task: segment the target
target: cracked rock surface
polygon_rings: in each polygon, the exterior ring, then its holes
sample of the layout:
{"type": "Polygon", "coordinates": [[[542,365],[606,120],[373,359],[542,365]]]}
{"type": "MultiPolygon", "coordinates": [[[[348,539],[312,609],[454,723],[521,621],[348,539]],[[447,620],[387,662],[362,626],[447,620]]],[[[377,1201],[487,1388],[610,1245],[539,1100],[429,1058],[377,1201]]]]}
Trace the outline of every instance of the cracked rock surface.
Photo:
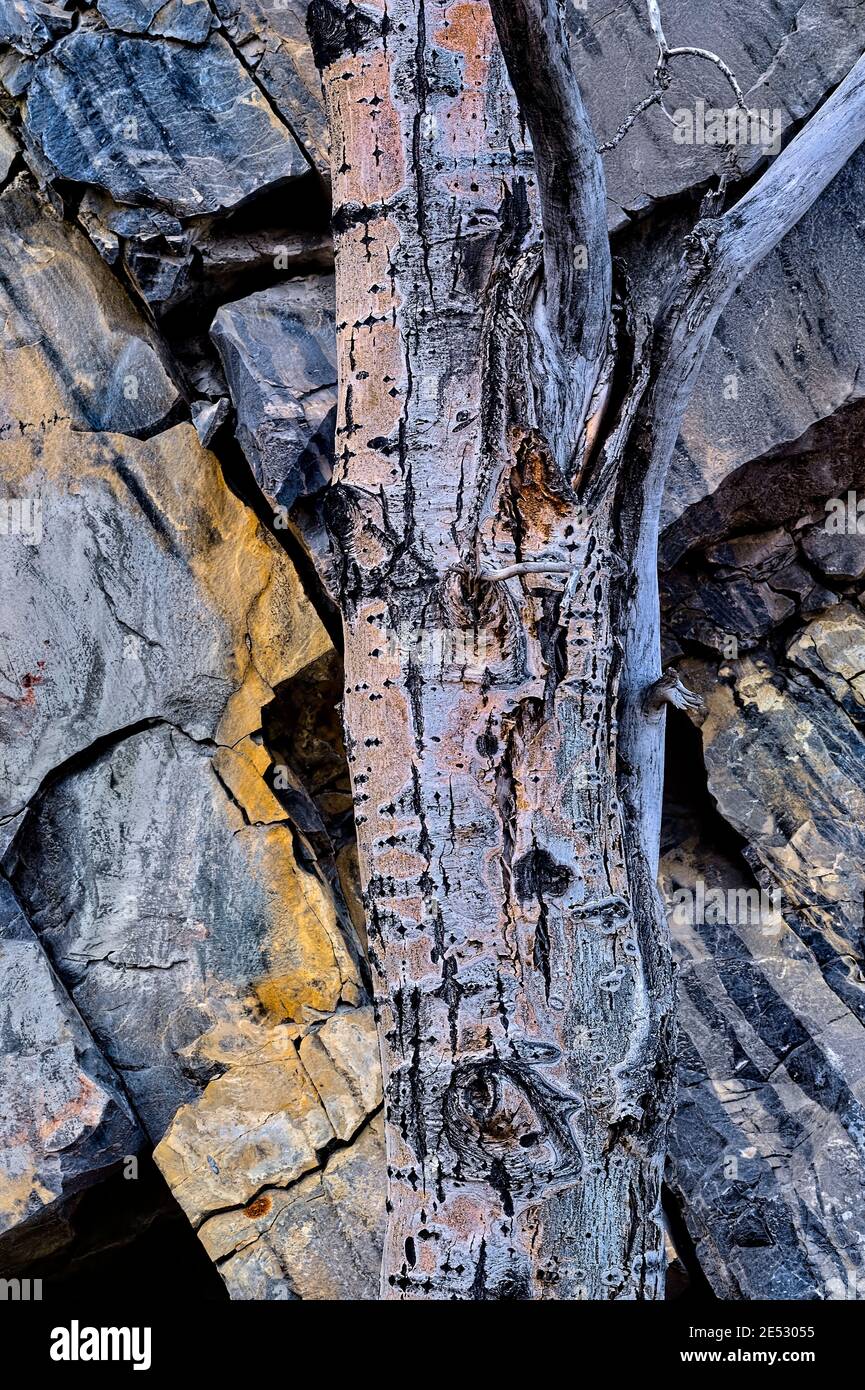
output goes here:
{"type": "MultiPolygon", "coordinates": [[[[320,503],[332,466],[336,366],[326,124],[300,0],[99,0],[97,5],[0,0],[0,299],[5,352],[0,374],[0,493],[32,503],[27,528],[0,536],[0,1129],[0,1274],[65,1258],[82,1192],[99,1193],[130,1154],[149,1153],[234,1300],[376,1298],[385,1198],[381,1087],[345,751],[337,712],[342,676],[320,503]]],[[[669,1196],[694,1248],[672,1254],[722,1298],[862,1298],[865,1101],[863,935],[865,800],[865,536],[826,530],[827,501],[864,487],[862,207],[865,157],[859,155],[733,301],[721,320],[680,439],[665,501],[661,567],[668,659],[705,708],[669,718],[672,754],[662,872],[680,970],[680,1092],[668,1177],[669,1196]],[[700,918],[686,905],[715,888],[715,911],[700,918]]],[[[865,12],[839,0],[781,0],[742,19],[737,1],[666,0],[667,37],[720,52],[738,74],[749,106],[779,109],[784,133],[819,104],[865,46],[865,12]]],[[[667,116],[655,108],[605,158],[617,252],[644,290],[647,240],[673,262],[724,151],[672,142],[667,116]]],[[[572,6],[572,53],[602,142],[624,118],[622,71],[648,84],[657,54],[638,4],[614,2],[592,25],[572,6]]],[[[666,105],[730,101],[721,74],[681,60],[666,105]]],[[[765,151],[741,149],[735,176],[752,176],[765,151]]]]}

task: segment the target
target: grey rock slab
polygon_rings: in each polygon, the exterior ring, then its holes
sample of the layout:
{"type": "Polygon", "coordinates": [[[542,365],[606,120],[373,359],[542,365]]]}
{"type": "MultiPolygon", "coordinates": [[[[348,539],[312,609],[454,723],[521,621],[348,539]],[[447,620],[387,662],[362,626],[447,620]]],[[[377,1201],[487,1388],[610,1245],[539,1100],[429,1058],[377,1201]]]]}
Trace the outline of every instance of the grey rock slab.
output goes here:
{"type": "Polygon", "coordinates": [[[715,492],[731,474],[750,461],[801,438],[816,423],[863,398],[865,377],[861,369],[865,348],[865,283],[859,269],[865,256],[865,234],[861,214],[865,174],[865,153],[859,153],[776,250],[747,280],[727,306],[707,352],[695,393],[687,412],[667,482],[662,524],[666,528],[689,508],[715,492]]]}
{"type": "Polygon", "coordinates": [[[214,24],[213,14],[205,0],[98,0],[97,8],[111,29],[130,34],[150,34],[195,44],[204,42],[214,24]]]}
{"type": "Polygon", "coordinates": [[[275,687],[321,656],[331,646],[283,551],[227,487],[216,458],[201,447],[192,425],[181,425],[145,442],[118,435],[78,433],[56,426],[0,442],[0,473],[6,494],[34,508],[20,516],[39,525],[0,537],[0,590],[4,595],[0,650],[0,821],[17,817],[46,778],[97,743],[154,720],[167,720],[198,738],[234,743],[256,730],[275,687]]]}
{"type": "Polygon", "coordinates": [[[237,418],[237,437],[267,498],[276,506],[289,508],[298,497],[317,490],[329,479],[332,463],[337,371],[334,323],[334,279],[328,275],[294,279],[221,307],[210,331],[221,358],[237,418]]]}
{"type": "MultiPolygon", "coordinates": [[[[860,725],[827,693],[844,679],[841,660],[831,633],[834,612],[841,611],[840,626],[861,641],[859,624],[844,626],[846,610],[832,610],[821,632],[805,629],[791,655],[813,674],[780,665],[766,653],[727,663],[718,670],[689,659],[682,667],[684,682],[703,696],[705,709],[694,717],[700,728],[709,789],[721,815],[745,842],[745,855],[760,882],[782,892],[784,918],[818,959],[825,978],[845,1005],[865,1021],[865,990],[862,903],[865,896],[865,741],[860,725]]],[[[859,714],[851,684],[849,706],[859,714]]]]}
{"type": "MultiPolygon", "coordinates": [[[[684,499],[685,510],[667,528],[661,537],[660,560],[662,570],[672,568],[688,551],[725,538],[736,531],[775,527],[780,523],[801,530],[797,523],[804,518],[827,520],[827,501],[836,498],[846,501],[848,489],[859,490],[859,496],[865,495],[865,403],[858,401],[811,426],[800,438],[752,459],[714,482],[707,474],[706,485],[716,489],[691,506],[684,499]]],[[[668,503],[675,508],[673,495],[668,492],[668,503]]]]}
{"type": "Polygon", "coordinates": [[[28,94],[24,126],[58,177],[103,188],[119,203],[150,204],[185,218],[233,208],[257,193],[303,175],[309,167],[293,135],[277,117],[224,38],[215,34],[201,47],[80,29],[39,58],[28,94]]]}
{"type": "MultiPolygon", "coordinates": [[[[776,0],[772,5],[750,6],[744,19],[739,0],[720,0],[708,6],[691,0],[662,0],[661,13],[670,46],[693,45],[716,52],[735,73],[749,108],[777,113],[783,133],[809,113],[855,63],[865,47],[865,12],[840,0],[776,0]]],[[[625,0],[603,7],[590,0],[585,7],[569,6],[573,62],[599,142],[609,141],[637,101],[648,94],[658,54],[643,0],[625,0]]],[[[729,147],[676,141],[674,126],[657,106],[642,115],[616,149],[604,155],[612,225],[623,225],[629,215],[644,213],[657,200],[671,198],[721,172],[729,147]]],[[[689,55],[672,61],[673,80],[664,100],[670,114],[685,108],[696,114],[696,100],[703,97],[709,106],[727,110],[736,98],[717,66],[689,55]]],[[[745,141],[736,145],[737,166],[743,176],[752,172],[765,157],[765,144],[745,141]]]]}
{"type": "Polygon", "coordinates": [[[865,575],[865,534],[840,532],[829,530],[824,526],[811,529],[804,533],[801,540],[802,548],[814,567],[829,580],[859,580],[865,575]]]}
{"type": "Polygon", "coordinates": [[[814,954],[783,919],[745,906],[746,894],[758,895],[745,867],[691,836],[665,854],[660,877],[671,907],[671,928],[678,964],[680,1041],[679,1095],[670,1142],[669,1180],[680,1201],[701,1267],[718,1297],[729,1299],[836,1300],[862,1297],[861,1256],[865,1238],[865,1150],[862,1126],[865,1080],[862,1020],[838,999],[814,954]],[[718,893],[719,909],[702,912],[682,910],[689,899],[693,905],[698,883],[706,894],[718,893]]]}
{"type": "Polygon", "coordinates": [[[798,633],[787,649],[788,658],[815,678],[833,697],[845,712],[854,719],[862,718],[865,713],[865,617],[861,610],[843,602],[829,612],[815,619],[798,633]]]}
{"type": "Polygon", "coordinates": [[[158,340],[83,235],[59,217],[39,195],[30,179],[22,174],[0,195],[0,304],[4,352],[0,375],[0,438],[13,439],[42,432],[48,420],[61,420],[76,429],[105,430],[141,435],[151,432],[169,417],[181,398],[162,361],[158,340]]]}
{"type": "Polygon", "coordinates": [[[319,75],[314,62],[306,28],[307,0],[214,0],[216,10],[226,31],[241,50],[275,105],[322,173],[329,175],[329,140],[319,75]]]}
{"type": "MultiPolygon", "coordinates": [[[[159,1142],[183,1105],[190,1108],[187,1128],[210,1145],[199,1157],[214,1206],[228,1206],[227,1175],[218,1184],[204,1156],[226,1146],[231,1130],[250,1132],[253,1088],[259,1092],[260,1135],[246,1142],[246,1160],[235,1147],[231,1180],[246,1199],[267,1180],[278,1182],[311,1166],[334,1134],[321,1100],[307,1076],[300,1087],[293,1024],[324,1017],[342,1002],[357,1002],[359,983],[332,897],[315,871],[296,860],[291,829],[277,802],[249,814],[242,807],[243,785],[230,795],[227,776],[212,763],[212,749],[162,725],[129,736],[93,761],[50,786],[36,801],[7,861],[10,877],[83,1018],[122,1077],[153,1143],[159,1142]],[[272,1170],[261,1155],[252,1161],[256,1143],[272,1155],[272,1170]]],[[[254,767],[237,770],[263,799],[272,799],[254,767]]],[[[196,1147],[187,1136],[182,1152],[196,1147]]],[[[176,1131],[171,1146],[182,1150],[176,1131]]]]}
{"type": "Polygon", "coordinates": [[[35,1259],[65,1240],[64,1211],[77,1194],[98,1181],[141,1148],[144,1137],[116,1074],[105,1060],[55,972],[7,882],[0,877],[0,1270],[14,1253],[18,1260],[28,1253],[35,1259]]]}
{"type": "Polygon", "coordinates": [[[23,55],[37,55],[57,38],[69,32],[74,21],[70,8],[66,3],[55,4],[42,0],[0,0],[0,44],[9,45],[23,55]]]}

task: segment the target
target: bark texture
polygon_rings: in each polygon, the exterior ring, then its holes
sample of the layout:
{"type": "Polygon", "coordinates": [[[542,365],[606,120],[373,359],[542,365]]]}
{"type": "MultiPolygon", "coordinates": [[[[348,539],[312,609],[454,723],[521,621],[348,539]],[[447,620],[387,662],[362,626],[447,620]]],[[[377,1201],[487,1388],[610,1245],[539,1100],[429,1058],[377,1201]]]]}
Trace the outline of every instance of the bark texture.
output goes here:
{"type": "MultiPolygon", "coordinates": [[[[0,367],[0,976],[0,1274],[44,1279],[46,1299],[86,1287],[147,1298],[370,1299],[378,1294],[386,1199],[378,1034],[365,985],[351,790],[336,706],[343,685],[338,620],[301,544],[334,594],[319,510],[332,467],[337,392],[326,118],[302,0],[103,1],[38,7],[0,0],[0,297],[6,349],[0,367]]],[[[663,717],[644,719],[688,685],[704,699],[673,722],[661,875],[672,895],[719,892],[724,906],[671,922],[679,962],[679,1088],[668,1173],[674,1237],[697,1290],[703,1273],[720,1297],[861,1297],[863,1130],[862,820],[865,535],[826,531],[826,500],[863,487],[862,154],[724,309],[688,407],[664,495],[665,666],[659,686],[652,584],[645,589],[641,674],[621,616],[630,551],[613,529],[609,626],[625,645],[618,758],[623,800],[655,815],[663,717]],[[784,924],[753,922],[739,900],[781,890],[784,924]]],[[[505,867],[542,999],[545,939],[558,952],[562,855],[524,860],[531,834],[574,834],[546,774],[569,751],[564,663],[547,675],[557,609],[590,530],[579,517],[627,465],[610,511],[622,531],[650,515],[643,478],[671,312],[718,257],[723,199],[690,243],[701,188],[729,165],[724,147],[677,145],[656,101],[614,142],[651,85],[659,51],[643,6],[564,8],[571,58],[604,160],[607,217],[616,258],[615,296],[593,143],[550,5],[493,6],[506,63],[537,153],[535,173],[487,25],[477,46],[459,4],[426,17],[427,87],[417,146],[438,315],[411,289],[414,335],[433,329],[444,343],[452,424],[468,439],[485,400],[484,432],[466,456],[491,482],[472,499],[480,524],[449,501],[475,597],[448,628],[434,597],[427,639],[406,623],[384,655],[419,668],[425,689],[460,687],[467,730],[487,707],[512,732],[501,755],[486,744],[503,805],[473,825],[470,760],[446,755],[460,830],[430,857],[459,883],[461,844],[495,860],[502,817],[523,836],[505,867]],[[491,640],[474,613],[499,602],[514,632],[491,640]],[[465,123],[441,165],[434,118],[465,123]],[[446,257],[461,276],[452,295],[437,286],[446,257]],[[534,438],[522,457],[501,421],[534,438]],[[556,483],[541,438],[572,489],[556,483]]],[[[781,108],[785,142],[826,101],[865,45],[865,11],[838,0],[780,0],[743,18],[738,0],[663,0],[668,39],[721,53],[754,107],[781,108]]],[[[390,251],[403,294],[424,258],[399,261],[416,236],[414,115],[402,86],[410,170],[390,251]]],[[[780,213],[817,190],[850,140],[836,110],[802,182],[776,184],[780,213]]],[[[672,62],[667,107],[731,95],[721,70],[692,58],[672,62]]],[[[498,863],[461,913],[491,936],[489,901],[507,879],[498,863]]],[[[486,1132],[465,1185],[482,1202],[497,1150],[486,1132]]],[[[429,435],[442,463],[441,492],[461,476],[445,426],[429,435]]],[[[360,51],[382,9],[347,10],[349,44],[360,51]]],[[[463,1037],[478,975],[462,970],[457,1015],[463,1037]]],[[[757,177],[762,149],[738,146],[736,178],[757,177]]],[[[418,379],[410,399],[435,413],[437,386],[418,379]]],[[[531,997],[518,1013],[536,1032],[550,1027],[531,997]]],[[[418,513],[416,550],[423,554],[436,525],[418,513]]],[[[568,1064],[532,1072],[566,1089],[568,1064]]],[[[668,1298],[683,1287],[669,1240],[668,1298]]],[[[557,1137],[563,1149],[582,1132],[571,1116],[557,1137]]],[[[406,435],[406,457],[420,459],[421,427],[406,435]]],[[[528,1157],[540,1128],[518,1130],[528,1157]]],[[[425,817],[439,835],[435,792],[425,817]]],[[[605,640],[603,611],[588,638],[605,640]]]]}
{"type": "Polygon", "coordinates": [[[660,1291],[662,1231],[655,1219],[670,1085],[670,955],[646,900],[635,906],[616,787],[615,687],[617,663],[611,628],[611,586],[622,568],[610,545],[612,491],[605,489],[588,525],[581,525],[572,479],[575,444],[586,450],[591,402],[602,376],[608,339],[603,312],[564,346],[539,299],[542,271],[535,178],[486,3],[339,12],[331,5],[312,7],[333,132],[340,391],[336,477],[330,521],[343,555],[342,595],[346,616],[346,714],[386,1083],[390,1215],[383,1269],[384,1296],[482,1299],[652,1297],[660,1291]],[[499,579],[482,576],[537,559],[569,573],[499,579]]]}
{"type": "Polygon", "coordinates": [[[695,378],[721,309],[744,274],[787,231],[862,138],[861,72],[855,73],[733,213],[701,223],[690,239],[668,304],[654,327],[631,306],[625,284],[612,289],[602,170],[571,68],[559,6],[540,1],[345,5],[317,0],[309,16],[332,127],[339,391],[336,469],[328,521],[341,559],[340,592],[346,631],[345,711],[385,1083],[389,1198],[381,1293],[388,1298],[526,1299],[655,1298],[664,1289],[659,1193],[673,1066],[671,952],[656,890],[664,702],[686,703],[677,681],[660,684],[656,556],[661,487],[695,378]],[[537,155],[537,167],[524,142],[493,20],[537,155]],[[625,724],[621,757],[616,737],[620,702],[625,724]]]}

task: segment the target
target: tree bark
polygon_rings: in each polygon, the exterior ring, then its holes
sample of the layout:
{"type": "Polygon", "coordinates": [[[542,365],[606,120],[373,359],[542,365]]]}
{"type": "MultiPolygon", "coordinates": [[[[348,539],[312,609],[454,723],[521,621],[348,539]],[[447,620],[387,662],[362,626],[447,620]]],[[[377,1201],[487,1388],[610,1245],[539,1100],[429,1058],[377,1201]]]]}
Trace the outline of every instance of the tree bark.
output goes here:
{"type": "Polygon", "coordinates": [[[568,60],[557,4],[546,0],[368,0],[363,6],[314,0],[309,19],[331,121],[340,395],[336,469],[327,518],[339,557],[347,658],[344,706],[385,1084],[389,1195],[382,1297],[450,1299],[649,1299],[663,1296],[664,1255],[659,1195],[672,1093],[674,992],[669,941],[655,884],[663,712],[646,694],[659,675],[656,577],[657,499],[688,391],[737,268],[695,267],[693,246],[664,323],[652,331],[612,282],[601,166],[568,60]],[[537,168],[517,108],[502,49],[537,153],[537,168]]]}

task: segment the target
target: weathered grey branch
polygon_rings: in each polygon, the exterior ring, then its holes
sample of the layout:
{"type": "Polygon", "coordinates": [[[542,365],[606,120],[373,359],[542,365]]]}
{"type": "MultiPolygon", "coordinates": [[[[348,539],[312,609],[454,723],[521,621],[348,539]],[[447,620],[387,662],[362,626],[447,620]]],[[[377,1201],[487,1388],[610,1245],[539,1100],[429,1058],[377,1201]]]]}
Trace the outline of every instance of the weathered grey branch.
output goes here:
{"type": "Polygon", "coordinates": [[[486,582],[500,582],[515,577],[533,574],[572,574],[574,566],[565,563],[541,562],[523,562],[495,570],[481,570],[478,575],[479,580],[486,582]]]}
{"type": "Polygon", "coordinates": [[[680,284],[669,305],[666,349],[659,364],[654,400],[653,472],[665,473],[705,352],[723,308],[746,275],[773,249],[809,209],[865,138],[865,59],[864,55],[825,103],[741,200],[723,216],[699,222],[688,240],[680,284]]]}
{"type": "Polygon", "coordinates": [[[650,25],[658,44],[658,62],[652,77],[652,92],[643,98],[623,120],[610,140],[598,147],[598,153],[604,153],[615,149],[642,113],[656,104],[662,104],[664,95],[670,84],[671,76],[669,65],[671,59],[682,56],[694,56],[710,62],[719,68],[733,90],[739,108],[745,109],[744,95],[733,72],[720,56],[709,50],[691,45],[678,46],[670,48],[664,32],[659,7],[656,0],[646,0],[650,25]]]}
{"type": "Polygon", "coordinates": [[[661,677],[647,689],[644,700],[644,708],[649,718],[659,718],[668,705],[681,710],[696,710],[702,708],[703,702],[700,696],[689,690],[681,680],[675,668],[668,668],[661,677]]]}
{"type": "Polygon", "coordinates": [[[593,133],[572,68],[562,16],[562,0],[491,0],[491,9],[511,80],[533,141],[540,189],[545,240],[546,289],[552,324],[562,350],[595,362],[605,351],[611,308],[611,259],[607,228],[605,180],[593,133]],[[580,249],[585,247],[587,265],[583,266],[580,249]]]}
{"type": "Polygon", "coordinates": [[[861,58],[831,96],[743,198],[723,216],[699,222],[688,240],[680,281],[659,324],[650,383],[641,402],[633,443],[623,520],[634,576],[623,627],[622,713],[620,732],[621,764],[626,771],[621,791],[629,825],[645,846],[658,844],[663,766],[662,721],[647,721],[643,703],[644,691],[657,679],[660,661],[657,573],[658,518],[667,469],[705,354],[723,309],[742,280],[804,215],[865,139],[865,57],[861,58]],[[640,778],[631,778],[626,769],[640,767],[640,778]]]}

